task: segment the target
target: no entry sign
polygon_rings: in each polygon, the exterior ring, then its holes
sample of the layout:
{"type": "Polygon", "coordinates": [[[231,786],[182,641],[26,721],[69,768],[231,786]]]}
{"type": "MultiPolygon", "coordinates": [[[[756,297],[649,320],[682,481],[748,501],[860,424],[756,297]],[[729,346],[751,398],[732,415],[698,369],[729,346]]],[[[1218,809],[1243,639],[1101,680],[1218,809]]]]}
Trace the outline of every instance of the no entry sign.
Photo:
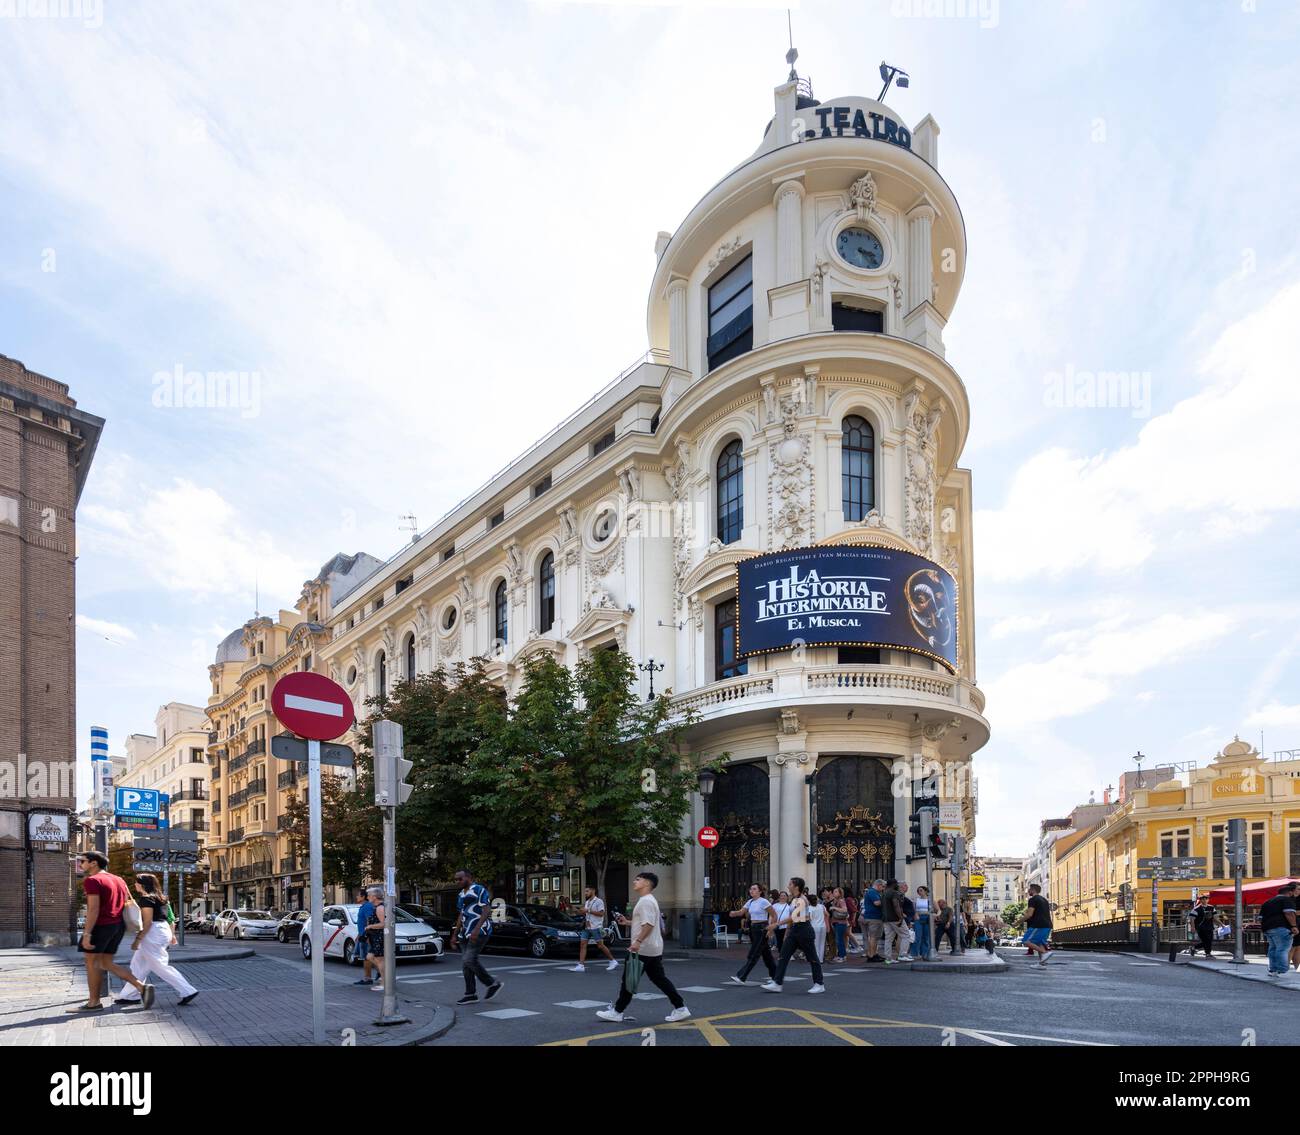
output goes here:
{"type": "Polygon", "coordinates": [[[323,675],[309,672],[293,672],[280,679],[273,689],[271,697],[272,710],[280,723],[297,735],[314,740],[328,741],[343,735],[354,723],[355,715],[351,699],[343,688],[323,675]]]}
{"type": "Polygon", "coordinates": [[[697,838],[700,845],[706,849],[710,849],[716,846],[720,840],[719,832],[714,828],[710,826],[706,826],[701,828],[697,834],[697,838]]]}

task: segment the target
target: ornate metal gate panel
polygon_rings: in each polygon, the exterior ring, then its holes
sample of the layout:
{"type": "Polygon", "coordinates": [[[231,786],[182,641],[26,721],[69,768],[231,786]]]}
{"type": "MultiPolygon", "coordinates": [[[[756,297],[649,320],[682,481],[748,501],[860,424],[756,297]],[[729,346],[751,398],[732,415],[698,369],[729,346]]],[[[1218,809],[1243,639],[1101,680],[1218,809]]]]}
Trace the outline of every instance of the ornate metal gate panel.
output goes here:
{"type": "Polygon", "coordinates": [[[840,756],[819,768],[816,781],[816,852],[819,886],[850,886],[858,896],[876,878],[888,879],[894,876],[896,835],[890,766],[886,761],[876,757],[840,756]]]}
{"type": "Polygon", "coordinates": [[[766,891],[770,885],[770,813],[769,780],[765,765],[740,764],[729,766],[719,778],[708,801],[709,824],[719,830],[720,840],[708,857],[713,909],[722,913],[739,908],[748,896],[748,886],[758,882],[766,891]]]}

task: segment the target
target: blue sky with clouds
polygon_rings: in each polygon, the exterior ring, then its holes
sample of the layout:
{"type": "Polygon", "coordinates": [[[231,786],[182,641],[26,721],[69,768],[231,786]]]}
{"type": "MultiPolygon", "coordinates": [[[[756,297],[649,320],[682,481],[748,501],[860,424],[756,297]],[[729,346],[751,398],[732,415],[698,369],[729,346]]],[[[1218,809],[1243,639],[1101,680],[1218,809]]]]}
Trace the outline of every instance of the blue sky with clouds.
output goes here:
{"type": "MultiPolygon", "coordinates": [[[[107,724],[115,751],[168,700],[206,701],[206,668],[219,637],[251,616],[256,585],[263,611],[294,604],[302,581],[336,550],[393,553],[403,512],[427,525],[642,352],[654,240],[758,142],[786,67],[784,6],[569,3],[137,3],[84,0],[81,18],[0,17],[0,351],[70,385],[81,406],[109,420],[80,510],[78,731],[84,761],[90,723],[107,724]],[[160,405],[154,375],[176,370],[245,372],[257,397],[226,410],[160,405]]],[[[1297,425],[1300,421],[1294,329],[1300,316],[1298,9],[1272,0],[1105,3],[1098,0],[807,2],[793,12],[800,64],[820,95],[877,94],[882,57],[910,70],[913,85],[889,101],[912,124],[929,112],[941,124],[940,167],[962,203],[971,247],[964,289],[945,338],[972,397],[973,430],[962,462],[975,472],[978,661],[994,738],[979,755],[981,851],[1023,853],[1043,816],[1060,814],[1128,769],[1137,748],[1158,760],[1206,760],[1236,732],[1270,749],[1300,747],[1297,425]],[[1103,371],[1134,374],[1149,407],[1062,406],[1052,382],[1103,371]]]]}

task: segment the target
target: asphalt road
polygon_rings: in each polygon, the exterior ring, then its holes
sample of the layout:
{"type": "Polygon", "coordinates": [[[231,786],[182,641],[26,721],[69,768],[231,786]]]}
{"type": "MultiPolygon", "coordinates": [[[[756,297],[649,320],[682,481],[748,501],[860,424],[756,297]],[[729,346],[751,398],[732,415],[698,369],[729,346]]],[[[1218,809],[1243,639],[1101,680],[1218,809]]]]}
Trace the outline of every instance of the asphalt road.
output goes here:
{"type": "MultiPolygon", "coordinates": [[[[906,966],[866,966],[856,961],[827,967],[827,993],[808,996],[807,968],[796,962],[780,995],[724,983],[740,962],[735,951],[667,961],[667,972],[693,1012],[691,1020],[665,1025],[669,1004],[648,982],[627,1012],[636,1019],[619,1026],[594,1017],[617,992],[619,975],[590,960],[585,974],[569,972],[573,958],[534,960],[518,955],[487,955],[486,966],[505,986],[494,1002],[456,1008],[457,1022],[439,1045],[792,1045],[1120,1046],[1295,1044],[1296,994],[1143,956],[1059,953],[1042,969],[1017,950],[1007,950],[1010,972],[986,974],[910,973],[906,966]]],[[[440,962],[418,961],[401,964],[398,987],[407,995],[451,1006],[463,992],[458,955],[452,951],[440,962]]],[[[306,965],[296,946],[260,941],[251,948],[306,965]]],[[[329,962],[326,970],[334,980],[349,974],[339,962],[329,962]]]]}

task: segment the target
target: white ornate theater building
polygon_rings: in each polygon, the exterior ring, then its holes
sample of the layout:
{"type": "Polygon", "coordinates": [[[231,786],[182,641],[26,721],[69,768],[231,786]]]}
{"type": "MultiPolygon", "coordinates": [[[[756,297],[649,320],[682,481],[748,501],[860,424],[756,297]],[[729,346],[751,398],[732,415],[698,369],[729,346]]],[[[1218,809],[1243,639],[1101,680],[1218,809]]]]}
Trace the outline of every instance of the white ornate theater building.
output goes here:
{"type": "MultiPolygon", "coordinates": [[[[959,204],[939,171],[938,125],[928,116],[910,128],[885,104],[856,96],[817,103],[802,80],[775,90],[775,113],[756,149],[705,193],[674,233],[659,233],[647,308],[648,354],[453,512],[334,601],[317,663],[361,701],[408,674],[480,655],[511,691],[527,658],[544,651],[565,662],[614,645],[662,669],[653,680],[698,714],[692,749],[731,758],[711,797],[695,800],[685,860],[658,868],[665,912],[699,908],[707,874],[714,908],[733,903],[751,881],[780,886],[793,875],[860,888],[876,876],[924,881],[924,862],[909,862],[908,815],[923,787],[897,778],[893,766],[919,758],[960,773],[990,737],[975,673],[970,473],[957,465],[970,425],[966,390],[945,354],[943,333],[963,280],[967,244],[959,204]],[[693,839],[706,821],[721,830],[721,844],[706,854],[693,839]]],[[[522,872],[517,886],[530,900],[579,895],[583,865],[557,849],[550,863],[522,872]]],[[[974,835],[974,802],[965,776],[944,776],[939,787],[945,802],[960,802],[967,837],[974,835]]],[[[610,901],[623,902],[627,872],[611,870],[610,901]]]]}

